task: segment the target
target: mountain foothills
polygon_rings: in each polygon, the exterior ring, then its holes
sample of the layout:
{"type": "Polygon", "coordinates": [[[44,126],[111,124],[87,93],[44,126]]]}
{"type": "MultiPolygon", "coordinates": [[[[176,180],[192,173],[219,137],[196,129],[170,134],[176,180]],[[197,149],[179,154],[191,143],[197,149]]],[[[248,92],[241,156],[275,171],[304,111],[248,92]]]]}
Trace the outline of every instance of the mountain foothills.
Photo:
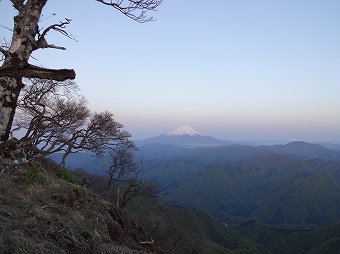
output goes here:
{"type": "MultiPolygon", "coordinates": [[[[272,145],[248,146],[215,139],[201,134],[189,127],[182,127],[174,131],[149,139],[136,142],[140,151],[135,154],[143,160],[142,178],[147,181],[152,181],[158,184],[160,194],[169,204],[177,207],[178,211],[189,211],[206,216],[213,216],[216,220],[217,225],[221,225],[234,233],[238,232],[249,243],[250,239],[266,249],[267,253],[337,253],[340,246],[340,230],[339,226],[340,216],[340,151],[330,144],[322,145],[297,141],[282,145],[272,145]]],[[[96,174],[103,175],[105,171],[105,158],[95,159],[85,154],[70,156],[67,164],[73,168],[81,168],[96,174]]],[[[214,236],[209,241],[218,235],[220,228],[209,229],[194,214],[192,219],[185,220],[199,223],[214,236]]],[[[223,246],[223,241],[212,241],[223,246]]],[[[136,206],[146,205],[145,200],[136,206]]],[[[141,218],[137,211],[135,219],[141,218]]],[[[167,217],[159,214],[155,217],[167,217]]]]}

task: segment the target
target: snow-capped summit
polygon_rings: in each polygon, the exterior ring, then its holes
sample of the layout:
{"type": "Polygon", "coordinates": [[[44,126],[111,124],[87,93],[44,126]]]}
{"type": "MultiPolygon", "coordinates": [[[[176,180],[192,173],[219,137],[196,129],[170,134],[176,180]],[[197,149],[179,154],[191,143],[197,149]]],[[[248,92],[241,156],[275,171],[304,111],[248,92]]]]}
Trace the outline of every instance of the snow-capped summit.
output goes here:
{"type": "Polygon", "coordinates": [[[202,135],[191,127],[189,126],[184,125],[186,126],[182,126],[172,131],[165,133],[165,135],[170,136],[181,136],[186,135],[191,136],[200,135],[202,135]]]}
{"type": "Polygon", "coordinates": [[[136,140],[134,141],[137,146],[141,146],[151,144],[167,144],[184,147],[190,148],[197,147],[204,147],[226,145],[231,144],[230,142],[222,140],[217,139],[209,136],[203,135],[189,126],[182,126],[172,131],[168,132],[161,135],[141,140],[136,140]]]}

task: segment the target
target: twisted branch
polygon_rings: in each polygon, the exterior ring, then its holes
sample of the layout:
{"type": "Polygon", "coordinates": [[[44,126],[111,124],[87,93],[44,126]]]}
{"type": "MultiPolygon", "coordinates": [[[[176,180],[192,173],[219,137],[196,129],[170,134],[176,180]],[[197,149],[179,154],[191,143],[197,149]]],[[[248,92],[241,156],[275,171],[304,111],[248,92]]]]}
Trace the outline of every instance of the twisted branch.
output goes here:
{"type": "Polygon", "coordinates": [[[60,21],[60,23],[51,25],[45,29],[44,30],[41,34],[39,32],[38,36],[38,40],[35,43],[33,47],[33,51],[39,49],[48,48],[52,48],[62,50],[66,50],[66,48],[65,47],[57,46],[53,44],[49,44],[45,38],[47,34],[50,30],[52,30],[56,31],[69,38],[75,40],[72,36],[67,33],[64,29],[68,25],[70,24],[71,20],[72,19],[69,19],[65,18],[65,21],[60,21]]]}
{"type": "Polygon", "coordinates": [[[116,1],[110,0],[96,0],[96,1],[108,6],[110,6],[116,9],[129,18],[140,23],[144,23],[155,20],[152,16],[150,17],[147,16],[147,12],[150,11],[156,11],[157,7],[161,4],[162,0],[114,0],[116,1]]]}

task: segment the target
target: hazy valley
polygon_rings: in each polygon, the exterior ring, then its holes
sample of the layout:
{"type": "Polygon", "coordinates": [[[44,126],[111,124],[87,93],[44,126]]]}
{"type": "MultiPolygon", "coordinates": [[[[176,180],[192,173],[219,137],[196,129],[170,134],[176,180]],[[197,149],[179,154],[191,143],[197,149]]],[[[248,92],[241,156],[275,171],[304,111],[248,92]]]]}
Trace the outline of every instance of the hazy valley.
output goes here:
{"type": "MultiPolygon", "coordinates": [[[[261,146],[247,146],[220,140],[204,136],[186,127],[179,129],[172,134],[164,134],[154,138],[136,142],[139,146],[135,156],[143,160],[143,167],[142,178],[146,181],[157,182],[159,195],[170,205],[180,208],[196,208],[206,212],[217,219],[221,225],[229,230],[236,231],[245,237],[252,239],[272,253],[284,253],[281,248],[290,248],[290,253],[333,253],[324,251],[334,245],[338,246],[337,233],[327,232],[339,229],[340,209],[340,152],[336,149],[331,150],[321,145],[297,141],[281,145],[261,146]],[[312,235],[319,239],[304,246],[302,241],[312,235]]],[[[96,159],[85,154],[78,154],[69,158],[67,164],[73,168],[82,168],[94,174],[105,175],[105,158],[96,159]]]]}

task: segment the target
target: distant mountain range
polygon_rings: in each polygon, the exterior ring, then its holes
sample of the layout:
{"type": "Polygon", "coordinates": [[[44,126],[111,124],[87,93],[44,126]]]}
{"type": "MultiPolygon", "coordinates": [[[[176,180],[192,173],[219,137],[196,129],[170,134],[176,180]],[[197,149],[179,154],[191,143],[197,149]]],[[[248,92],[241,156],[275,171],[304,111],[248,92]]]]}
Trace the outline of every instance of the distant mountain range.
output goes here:
{"type": "Polygon", "coordinates": [[[169,144],[178,146],[183,147],[191,148],[196,147],[211,147],[215,146],[228,145],[233,143],[228,141],[218,139],[210,136],[203,135],[195,130],[189,126],[183,126],[174,130],[155,137],[153,137],[146,139],[138,140],[134,141],[138,147],[150,144],[169,144]]]}
{"type": "MultiPolygon", "coordinates": [[[[276,149],[281,149],[280,153],[286,149],[288,154],[292,152],[291,148],[296,150],[307,149],[311,149],[308,147],[302,148],[303,144],[310,144],[305,142],[299,141],[290,142],[290,147],[284,147],[280,148],[280,144],[287,144],[287,141],[269,140],[259,141],[261,140],[237,141],[229,141],[220,139],[210,136],[202,134],[189,126],[182,126],[174,130],[167,132],[157,136],[149,138],[137,140],[134,140],[135,144],[139,147],[152,144],[162,144],[171,145],[188,148],[211,147],[233,145],[251,146],[256,147],[263,145],[272,146],[270,149],[274,150],[276,149]],[[278,145],[275,147],[272,145],[278,145]]],[[[321,147],[336,151],[340,151],[340,144],[332,143],[321,142],[314,145],[314,149],[321,151],[321,147]],[[315,146],[320,145],[317,147],[315,146]]]]}
{"type": "MultiPolygon", "coordinates": [[[[260,146],[249,146],[234,144],[203,135],[188,126],[183,126],[175,130],[153,138],[137,142],[139,149],[136,155],[143,159],[144,168],[142,175],[145,180],[156,182],[159,186],[161,192],[168,193],[167,198],[171,203],[185,207],[195,207],[208,212],[227,224],[254,218],[269,224],[294,224],[303,225],[332,223],[340,219],[340,151],[330,150],[320,145],[297,141],[282,145],[260,146]]],[[[95,158],[83,153],[70,155],[66,162],[70,168],[81,168],[96,174],[103,175],[109,164],[108,158],[95,158]]],[[[53,155],[55,160],[60,160],[57,155],[53,155]]]]}
{"type": "MultiPolygon", "coordinates": [[[[191,135],[187,134],[175,135],[163,134],[164,140],[166,139],[173,142],[177,140],[179,145],[156,142],[150,142],[157,139],[150,138],[143,146],[141,142],[137,143],[139,148],[138,156],[140,154],[145,162],[154,161],[185,161],[189,162],[193,165],[208,165],[214,163],[226,163],[252,159],[265,158],[274,155],[283,155],[301,159],[316,159],[336,161],[340,161],[340,151],[331,150],[317,144],[313,144],[300,141],[295,141],[284,145],[260,146],[250,146],[234,144],[217,145],[217,141],[212,145],[198,146],[203,143],[191,143],[179,142],[189,138],[193,139],[203,137],[209,137],[196,134],[191,135]]],[[[71,168],[81,168],[89,172],[96,174],[103,175],[108,164],[108,157],[97,158],[85,153],[78,153],[67,156],[66,165],[71,168]]],[[[49,157],[55,160],[60,161],[62,154],[55,154],[49,157]]],[[[188,174],[188,171],[182,173],[188,174]]]]}

